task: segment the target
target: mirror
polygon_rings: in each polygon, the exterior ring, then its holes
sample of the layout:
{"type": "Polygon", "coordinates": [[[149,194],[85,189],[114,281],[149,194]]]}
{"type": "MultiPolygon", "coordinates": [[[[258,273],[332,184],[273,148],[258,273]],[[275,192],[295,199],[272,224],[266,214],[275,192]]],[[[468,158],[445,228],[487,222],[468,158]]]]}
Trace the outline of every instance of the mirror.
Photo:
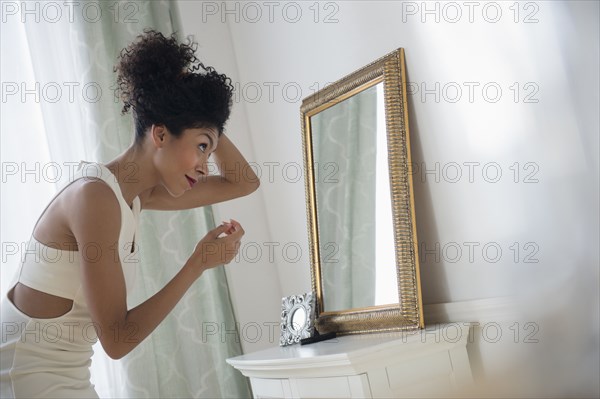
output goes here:
{"type": "Polygon", "coordinates": [[[280,328],[281,328],[280,342],[280,346],[285,346],[299,343],[301,339],[312,337],[314,332],[314,323],[313,325],[315,307],[314,296],[310,293],[306,293],[302,295],[294,295],[282,298],[282,308],[280,328]]]}
{"type": "Polygon", "coordinates": [[[306,310],[303,308],[297,308],[293,313],[291,316],[290,322],[289,324],[294,331],[301,331],[304,326],[306,322],[307,318],[306,310]]]}
{"type": "Polygon", "coordinates": [[[380,82],[312,116],[311,127],[314,160],[316,165],[327,165],[336,173],[315,181],[316,188],[317,216],[319,223],[323,300],[324,311],[336,311],[353,308],[362,308],[396,303],[398,299],[394,252],[392,214],[389,182],[383,82],[380,82]]]}
{"type": "Polygon", "coordinates": [[[311,260],[312,289],[316,294],[316,326],[319,332],[355,333],[383,331],[412,330],[423,327],[416,233],[410,163],[410,151],[406,102],[406,86],[403,49],[398,49],[304,99],[301,108],[311,260]]]}

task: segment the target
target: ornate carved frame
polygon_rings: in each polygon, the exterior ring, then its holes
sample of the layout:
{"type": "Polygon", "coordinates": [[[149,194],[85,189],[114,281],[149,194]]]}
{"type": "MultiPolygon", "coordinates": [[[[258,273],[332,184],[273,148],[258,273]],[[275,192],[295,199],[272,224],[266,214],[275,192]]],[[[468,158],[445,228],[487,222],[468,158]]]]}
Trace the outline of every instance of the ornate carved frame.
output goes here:
{"type": "Polygon", "coordinates": [[[351,334],[393,331],[412,331],[424,327],[420,282],[419,267],[409,135],[404,50],[399,48],[304,99],[301,108],[301,115],[307,209],[312,287],[316,297],[315,326],[320,333],[335,331],[339,334],[351,334]],[[310,118],[314,115],[380,82],[384,83],[385,112],[389,160],[390,189],[391,193],[399,302],[395,304],[328,312],[324,312],[321,272],[315,179],[310,118]]]}
{"type": "Polygon", "coordinates": [[[301,339],[313,337],[314,327],[313,323],[315,315],[315,299],[312,292],[299,295],[294,295],[282,298],[282,309],[280,327],[281,331],[280,340],[280,346],[285,346],[299,343],[301,339]],[[295,311],[303,311],[305,315],[305,320],[303,325],[295,325],[293,319],[295,311]]]}

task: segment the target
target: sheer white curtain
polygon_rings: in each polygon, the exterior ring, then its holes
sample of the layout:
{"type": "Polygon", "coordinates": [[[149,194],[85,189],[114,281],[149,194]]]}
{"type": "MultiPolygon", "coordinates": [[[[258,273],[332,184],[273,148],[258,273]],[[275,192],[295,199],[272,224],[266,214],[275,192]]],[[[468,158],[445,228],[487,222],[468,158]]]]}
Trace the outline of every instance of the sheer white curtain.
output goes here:
{"type": "MultiPolygon", "coordinates": [[[[6,292],[12,276],[19,264],[22,246],[28,239],[40,213],[59,187],[67,181],[69,172],[73,170],[72,159],[88,159],[83,142],[83,115],[77,113],[82,109],[69,99],[69,82],[77,82],[75,67],[67,58],[59,59],[55,53],[61,46],[38,46],[30,47],[26,31],[30,26],[22,22],[19,16],[11,18],[5,15],[1,27],[1,68],[2,96],[0,126],[2,170],[1,214],[2,252],[1,285],[2,295],[6,292]],[[48,135],[46,130],[51,121],[61,129],[60,135],[48,135]],[[36,60],[45,64],[34,73],[34,60],[30,54],[37,50],[36,60]]],[[[51,25],[53,41],[59,44],[69,43],[72,25],[51,25]]],[[[31,27],[41,28],[40,23],[31,27]]],[[[74,91],[76,96],[82,93],[74,91]]]]}
{"type": "MultiPolygon", "coordinates": [[[[107,162],[129,146],[133,137],[133,125],[130,116],[120,116],[120,105],[114,97],[114,75],[112,71],[119,51],[147,27],[152,27],[168,35],[175,31],[170,3],[165,1],[93,2],[74,5],[72,19],[63,3],[51,2],[63,13],[61,18],[42,2],[12,2],[17,12],[3,12],[1,28],[2,92],[1,143],[2,167],[2,243],[1,294],[5,295],[36,220],[57,189],[69,180],[80,160],[107,162]],[[23,14],[24,8],[32,12],[23,14]]],[[[223,267],[204,273],[165,321],[136,349],[119,361],[110,360],[97,343],[92,365],[92,378],[100,397],[247,397],[251,395],[246,379],[224,362],[226,358],[242,353],[235,321],[223,267]],[[221,327],[227,334],[204,335],[206,325],[221,327]]],[[[136,306],[161,289],[179,269],[198,241],[214,224],[211,207],[183,212],[143,212],[140,224],[140,262],[134,292],[128,299],[129,307],[136,306]]]]}

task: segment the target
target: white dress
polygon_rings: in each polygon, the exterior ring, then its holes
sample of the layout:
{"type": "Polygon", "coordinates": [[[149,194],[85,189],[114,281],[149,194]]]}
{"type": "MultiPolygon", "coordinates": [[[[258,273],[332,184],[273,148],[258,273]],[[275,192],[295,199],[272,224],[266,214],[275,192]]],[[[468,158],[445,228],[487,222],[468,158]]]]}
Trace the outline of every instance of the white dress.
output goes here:
{"type": "MultiPolygon", "coordinates": [[[[92,346],[98,338],[89,313],[82,289],[80,277],[80,261],[78,252],[56,249],[39,243],[32,235],[9,289],[9,293],[17,282],[43,292],[73,300],[73,306],[66,314],[53,318],[33,318],[23,313],[8,299],[7,295],[2,295],[0,319],[2,330],[0,346],[0,398],[98,398],[97,394],[90,380],[90,368],[93,351],[92,346]]],[[[128,294],[132,290],[135,277],[137,261],[136,252],[132,249],[140,211],[140,200],[136,196],[132,209],[126,203],[115,177],[105,166],[95,163],[82,162],[79,170],[66,186],[81,178],[100,178],[112,188],[121,208],[121,229],[119,239],[119,254],[128,294]]],[[[63,188],[54,198],[62,192],[63,188]]]]}

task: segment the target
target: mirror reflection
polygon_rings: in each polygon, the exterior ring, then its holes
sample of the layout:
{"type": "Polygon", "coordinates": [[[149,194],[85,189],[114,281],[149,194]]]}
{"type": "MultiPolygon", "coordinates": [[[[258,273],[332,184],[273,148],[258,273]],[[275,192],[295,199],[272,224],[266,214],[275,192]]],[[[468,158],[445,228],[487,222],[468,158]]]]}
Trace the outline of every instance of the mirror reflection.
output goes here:
{"type": "Polygon", "coordinates": [[[314,159],[316,203],[317,212],[324,312],[363,308],[392,304],[398,304],[399,300],[389,177],[383,82],[379,82],[338,103],[323,110],[310,118],[314,159]]]}
{"type": "Polygon", "coordinates": [[[293,313],[291,317],[291,326],[293,330],[298,331],[302,330],[306,322],[306,313],[304,308],[301,307],[296,309],[293,313]]]}

